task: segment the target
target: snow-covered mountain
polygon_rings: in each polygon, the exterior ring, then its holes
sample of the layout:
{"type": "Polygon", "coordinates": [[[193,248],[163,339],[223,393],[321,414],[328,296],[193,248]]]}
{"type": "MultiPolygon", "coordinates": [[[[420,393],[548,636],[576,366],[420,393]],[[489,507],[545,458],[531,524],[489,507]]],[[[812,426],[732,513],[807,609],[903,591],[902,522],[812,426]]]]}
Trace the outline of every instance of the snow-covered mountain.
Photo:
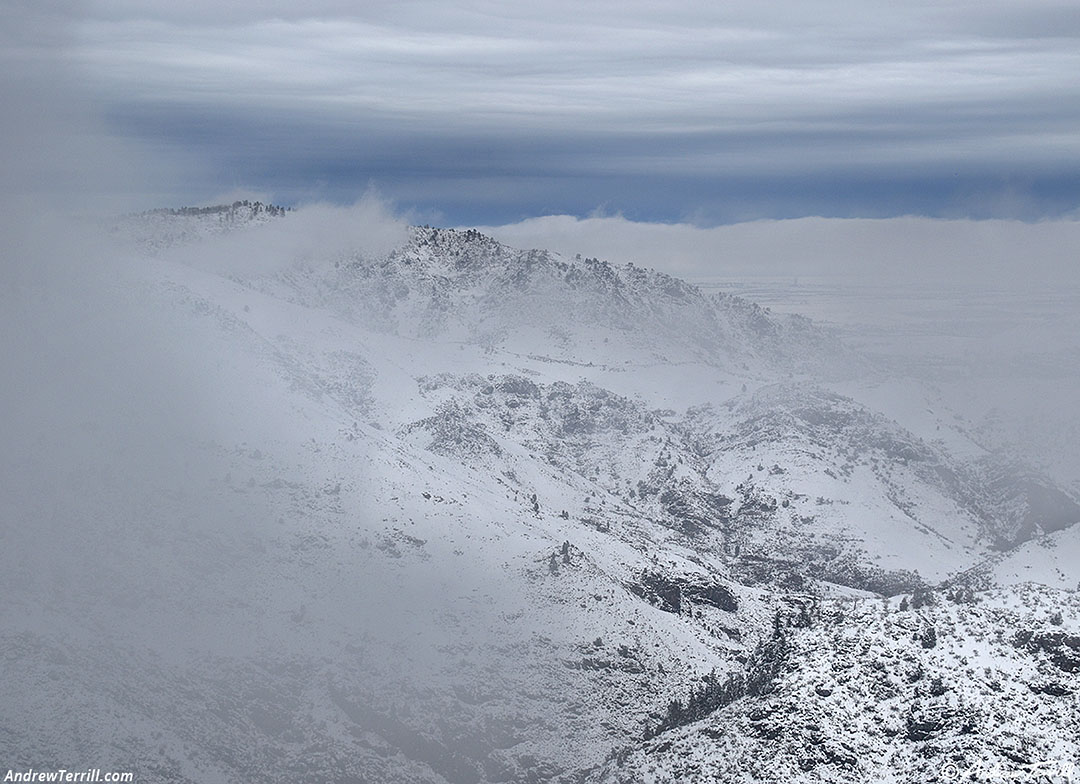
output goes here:
{"type": "Polygon", "coordinates": [[[772,314],[743,299],[722,294],[708,296],[681,279],[630,264],[619,268],[594,258],[565,259],[543,250],[514,250],[472,230],[459,231],[420,227],[411,229],[407,243],[382,257],[343,253],[334,259],[334,266],[306,265],[252,283],[261,289],[311,307],[329,308],[350,321],[361,321],[375,330],[421,339],[471,343],[518,354],[538,354],[555,361],[600,365],[619,370],[625,366],[697,364],[749,373],[841,372],[841,365],[857,358],[804,317],[772,314]]]}
{"type": "Polygon", "coordinates": [[[411,227],[391,250],[285,241],[298,214],[242,203],[217,209],[160,211],[123,219],[114,234],[137,263],[123,294],[150,346],[110,360],[120,380],[152,355],[155,393],[117,420],[139,419],[129,436],[109,439],[111,420],[90,405],[42,431],[61,442],[71,430],[86,449],[51,469],[53,442],[27,438],[28,454],[4,469],[20,485],[9,508],[52,522],[5,528],[1,648],[6,684],[0,743],[12,768],[58,763],[135,770],[146,781],[378,781],[441,782],[779,780],[924,780],[944,765],[1078,763],[1074,703],[1075,680],[1077,500],[1033,469],[970,442],[960,423],[858,398],[874,368],[818,325],[726,295],[712,295],[657,271],[504,246],[476,232],[411,227]],[[143,475],[144,453],[157,447],[176,458],[143,475]]]}

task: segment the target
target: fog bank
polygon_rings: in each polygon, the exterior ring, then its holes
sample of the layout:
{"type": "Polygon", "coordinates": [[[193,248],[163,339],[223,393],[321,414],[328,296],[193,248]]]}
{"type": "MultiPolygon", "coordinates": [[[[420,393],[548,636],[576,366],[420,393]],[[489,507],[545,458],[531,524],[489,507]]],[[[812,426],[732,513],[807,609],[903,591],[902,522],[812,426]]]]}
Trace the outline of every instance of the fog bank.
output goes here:
{"type": "Polygon", "coordinates": [[[837,219],[810,217],[786,220],[766,220],[703,228],[690,224],[640,223],[617,216],[580,218],[556,214],[480,229],[513,246],[547,248],[568,255],[596,256],[619,264],[631,262],[692,279],[744,276],[763,277],[844,276],[860,282],[938,280],[985,286],[1033,286],[1080,283],[1080,268],[1074,250],[1080,246],[1080,221],[1073,219],[1030,223],[1006,220],[941,220],[913,216],[883,219],[837,219]]]}

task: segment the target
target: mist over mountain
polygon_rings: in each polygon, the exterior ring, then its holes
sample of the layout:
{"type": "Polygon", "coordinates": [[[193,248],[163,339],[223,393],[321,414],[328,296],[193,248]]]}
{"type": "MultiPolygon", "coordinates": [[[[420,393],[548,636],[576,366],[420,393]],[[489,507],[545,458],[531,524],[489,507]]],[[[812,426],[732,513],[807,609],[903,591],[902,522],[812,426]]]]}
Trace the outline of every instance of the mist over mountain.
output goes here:
{"type": "Polygon", "coordinates": [[[853,342],[843,329],[632,264],[507,246],[478,231],[409,226],[370,198],[350,208],[283,209],[256,201],[141,213],[53,232],[26,232],[24,276],[3,292],[3,507],[0,748],[13,771],[48,765],[133,770],[141,781],[477,782],[834,781],[955,779],[990,770],[1021,777],[1080,764],[1075,734],[1080,645],[1075,558],[1080,541],[1080,476],[1045,468],[967,408],[940,375],[914,376],[853,342]]]}

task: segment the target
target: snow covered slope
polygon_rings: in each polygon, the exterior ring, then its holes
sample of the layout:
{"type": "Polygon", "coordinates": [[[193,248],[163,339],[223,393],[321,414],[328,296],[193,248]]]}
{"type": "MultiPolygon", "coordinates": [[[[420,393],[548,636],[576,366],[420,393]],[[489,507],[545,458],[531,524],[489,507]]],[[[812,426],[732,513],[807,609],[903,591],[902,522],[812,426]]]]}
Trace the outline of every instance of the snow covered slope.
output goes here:
{"type": "Polygon", "coordinates": [[[1080,743],[1074,730],[1080,720],[1080,606],[1076,595],[1030,584],[951,600],[940,597],[916,610],[871,600],[829,601],[817,606],[803,628],[786,624],[777,628],[772,677],[758,695],[735,700],[700,720],[687,723],[640,745],[618,752],[590,781],[619,782],[810,782],[1038,780],[1069,781],[1080,769],[1080,743]]]}
{"type": "MultiPolygon", "coordinates": [[[[1005,693],[1038,716],[1030,731],[1049,736],[1075,718],[1024,668],[1044,655],[1042,616],[1058,606],[1075,635],[1076,598],[1063,578],[1080,506],[1038,473],[975,447],[957,450],[910,418],[902,424],[852,396],[864,362],[808,319],[775,315],[735,296],[712,296],[657,271],[507,248],[477,233],[413,227],[391,251],[286,240],[296,214],[242,204],[217,210],[157,212],[125,219],[119,231],[135,261],[122,287],[124,328],[104,372],[58,398],[72,410],[27,431],[21,455],[4,458],[10,493],[0,565],[0,655],[9,687],[0,712],[0,742],[12,766],[41,766],[48,760],[134,770],[146,781],[357,781],[461,782],[677,780],[683,757],[711,771],[717,722],[741,721],[739,734],[721,739],[733,761],[768,752],[799,771],[802,735],[760,736],[755,711],[802,713],[802,697],[860,645],[958,682],[968,648],[997,623],[1009,639],[1033,630],[963,696],[982,721],[1005,693]],[[662,723],[670,704],[708,683],[751,677],[776,650],[777,618],[795,625],[767,673],[780,691],[735,690],[721,712],[646,740],[662,723]],[[901,613],[898,597],[951,578],[954,592],[973,567],[993,563],[981,589],[1039,579],[1058,590],[1017,586],[901,613]],[[932,649],[907,639],[932,624],[943,640],[932,649]],[[1035,558],[1050,541],[1060,541],[1060,560],[1035,558]],[[77,403],[94,392],[105,407],[77,403]]],[[[861,658],[845,682],[822,687],[852,693],[807,715],[835,751],[840,725],[873,702],[879,670],[861,658]]],[[[930,765],[902,730],[855,743],[849,780],[930,765]]],[[[889,720],[942,697],[892,685],[889,720]]],[[[963,754],[998,754],[983,736],[963,737],[963,754]]],[[[90,340],[63,356],[100,359],[90,340]]],[[[1052,682],[1072,690],[1071,670],[1052,682]]]]}

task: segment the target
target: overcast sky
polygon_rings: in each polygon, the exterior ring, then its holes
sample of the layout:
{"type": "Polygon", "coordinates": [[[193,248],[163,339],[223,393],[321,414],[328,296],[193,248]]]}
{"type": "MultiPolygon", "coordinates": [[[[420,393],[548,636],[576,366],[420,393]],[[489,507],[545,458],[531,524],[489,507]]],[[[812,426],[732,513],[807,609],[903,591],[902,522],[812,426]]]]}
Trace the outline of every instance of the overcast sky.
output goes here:
{"type": "Polygon", "coordinates": [[[246,187],[288,204],[319,199],[350,203],[372,184],[412,215],[435,222],[497,224],[548,214],[619,214],[640,221],[688,221],[706,225],[758,218],[825,216],[1051,217],[1074,214],[1080,194],[1080,3],[1039,0],[755,2],[436,2],[340,2],[93,0],[86,2],[13,3],[35,18],[2,40],[9,78],[45,59],[57,59],[100,117],[105,132],[137,144],[177,167],[171,198],[188,203],[246,187]]]}

